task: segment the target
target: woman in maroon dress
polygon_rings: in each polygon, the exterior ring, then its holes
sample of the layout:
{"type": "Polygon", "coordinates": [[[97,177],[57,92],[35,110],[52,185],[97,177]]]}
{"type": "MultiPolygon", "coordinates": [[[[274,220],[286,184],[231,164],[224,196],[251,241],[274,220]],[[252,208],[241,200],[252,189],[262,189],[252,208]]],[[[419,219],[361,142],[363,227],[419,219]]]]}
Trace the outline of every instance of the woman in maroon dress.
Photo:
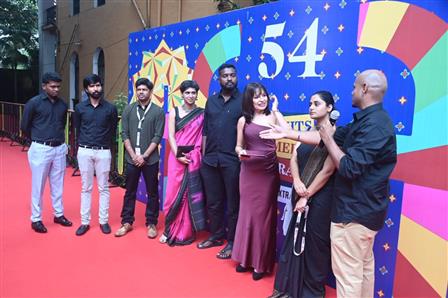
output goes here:
{"type": "Polygon", "coordinates": [[[276,153],[276,145],[274,140],[261,139],[259,135],[260,131],[265,130],[272,124],[278,124],[282,126],[288,125],[277,109],[278,104],[275,96],[272,111],[269,108],[269,98],[263,85],[256,83],[249,83],[243,92],[243,116],[239,119],[237,127],[237,144],[235,150],[241,160],[240,183],[240,207],[235,239],[231,258],[239,263],[236,269],[237,272],[245,272],[253,268],[253,280],[260,280],[266,273],[272,271],[275,259],[275,247],[277,198],[280,182],[278,170],[278,163],[276,153]]]}

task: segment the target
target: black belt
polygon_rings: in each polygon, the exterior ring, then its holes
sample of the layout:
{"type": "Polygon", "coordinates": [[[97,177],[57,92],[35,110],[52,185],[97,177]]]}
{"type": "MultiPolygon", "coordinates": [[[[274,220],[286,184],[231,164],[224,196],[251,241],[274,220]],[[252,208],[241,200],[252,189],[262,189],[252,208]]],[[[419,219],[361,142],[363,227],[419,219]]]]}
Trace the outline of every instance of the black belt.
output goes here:
{"type": "Polygon", "coordinates": [[[56,147],[62,145],[63,143],[64,142],[54,141],[38,141],[34,140],[33,142],[48,146],[52,147],[56,147]]]}
{"type": "Polygon", "coordinates": [[[111,147],[103,146],[92,146],[84,145],[80,145],[78,146],[86,149],[101,150],[109,150],[110,148],[111,147]]]}

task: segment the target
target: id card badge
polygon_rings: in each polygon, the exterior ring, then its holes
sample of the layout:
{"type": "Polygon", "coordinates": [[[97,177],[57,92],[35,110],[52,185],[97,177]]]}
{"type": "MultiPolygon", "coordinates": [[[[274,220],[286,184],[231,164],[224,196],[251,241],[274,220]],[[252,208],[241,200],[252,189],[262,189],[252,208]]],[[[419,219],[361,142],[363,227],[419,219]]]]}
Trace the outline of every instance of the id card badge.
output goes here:
{"type": "Polygon", "coordinates": [[[135,152],[137,155],[141,155],[141,151],[140,148],[135,148],[135,152]]]}

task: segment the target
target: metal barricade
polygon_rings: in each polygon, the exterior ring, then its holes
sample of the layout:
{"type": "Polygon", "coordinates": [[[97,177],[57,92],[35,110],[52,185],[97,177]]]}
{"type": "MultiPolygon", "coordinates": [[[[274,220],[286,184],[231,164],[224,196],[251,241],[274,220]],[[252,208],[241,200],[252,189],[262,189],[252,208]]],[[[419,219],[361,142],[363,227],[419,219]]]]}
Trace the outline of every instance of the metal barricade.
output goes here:
{"type": "MultiPolygon", "coordinates": [[[[20,124],[23,116],[24,104],[20,104],[2,101],[0,101],[0,141],[5,142],[10,141],[10,146],[22,146],[22,151],[25,151],[30,147],[31,141],[28,137],[24,135],[20,129],[20,124]]],[[[111,162],[110,181],[112,185],[124,187],[125,183],[124,170],[124,145],[121,136],[121,117],[120,117],[117,129],[117,135],[111,149],[112,158],[111,162]]],[[[67,114],[65,132],[65,139],[68,146],[67,162],[74,170],[73,175],[78,175],[77,149],[76,130],[73,121],[73,110],[69,110],[67,114]]]]}

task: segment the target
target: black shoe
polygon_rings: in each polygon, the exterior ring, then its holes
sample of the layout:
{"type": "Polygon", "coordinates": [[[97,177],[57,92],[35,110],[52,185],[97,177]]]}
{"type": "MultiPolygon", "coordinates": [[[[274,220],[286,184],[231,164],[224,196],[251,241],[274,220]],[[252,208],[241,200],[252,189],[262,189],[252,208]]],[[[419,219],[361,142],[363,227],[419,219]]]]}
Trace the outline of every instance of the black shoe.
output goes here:
{"type": "Polygon", "coordinates": [[[76,235],[79,236],[80,236],[84,234],[89,230],[90,226],[88,225],[81,225],[76,231],[76,235]]]}
{"type": "Polygon", "coordinates": [[[249,269],[245,267],[240,264],[238,264],[238,266],[236,268],[236,272],[241,273],[247,272],[249,269]]]}
{"type": "Polygon", "coordinates": [[[47,229],[46,228],[43,224],[42,221],[38,221],[36,222],[32,222],[31,226],[34,231],[38,233],[47,233],[47,229]]]}
{"type": "Polygon", "coordinates": [[[66,218],[63,215],[59,217],[54,217],[54,223],[57,223],[63,226],[70,227],[68,226],[72,226],[72,222],[71,222],[66,218]]]}
{"type": "Polygon", "coordinates": [[[255,281],[259,280],[263,278],[265,274],[264,272],[257,272],[253,271],[252,277],[255,281]]]}
{"type": "Polygon", "coordinates": [[[111,229],[109,224],[107,223],[103,224],[100,224],[100,228],[103,233],[105,234],[109,234],[111,233],[111,229]]]}

